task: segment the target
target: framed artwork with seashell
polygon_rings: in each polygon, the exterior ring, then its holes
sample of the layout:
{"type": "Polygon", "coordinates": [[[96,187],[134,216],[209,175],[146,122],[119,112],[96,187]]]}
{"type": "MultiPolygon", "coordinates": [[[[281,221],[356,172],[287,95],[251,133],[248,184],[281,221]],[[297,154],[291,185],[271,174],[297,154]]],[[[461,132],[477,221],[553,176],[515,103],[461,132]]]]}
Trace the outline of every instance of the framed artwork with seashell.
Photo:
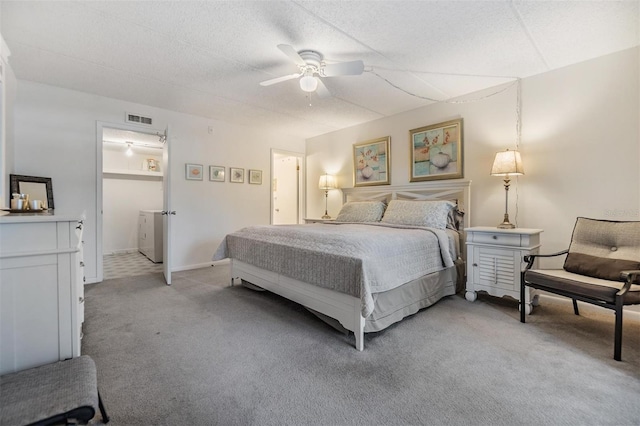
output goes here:
{"type": "Polygon", "coordinates": [[[463,178],[463,118],[458,119],[410,130],[411,171],[410,182],[463,178]]]}
{"type": "Polygon", "coordinates": [[[203,180],[203,165],[197,164],[192,164],[186,163],[185,172],[185,176],[186,180],[203,180]]]}
{"type": "Polygon", "coordinates": [[[359,143],[353,144],[354,176],[354,187],[380,185],[386,185],[390,184],[390,136],[380,138],[359,143]]]}

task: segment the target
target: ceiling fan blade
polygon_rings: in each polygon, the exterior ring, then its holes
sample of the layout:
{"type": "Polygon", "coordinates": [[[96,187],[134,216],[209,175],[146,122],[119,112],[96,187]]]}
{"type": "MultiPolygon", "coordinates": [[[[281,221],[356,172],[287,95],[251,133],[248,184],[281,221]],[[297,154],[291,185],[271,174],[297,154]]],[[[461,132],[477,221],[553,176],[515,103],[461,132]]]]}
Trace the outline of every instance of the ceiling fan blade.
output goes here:
{"type": "Polygon", "coordinates": [[[362,60],[353,61],[326,65],[322,70],[323,75],[327,77],[339,76],[348,75],[359,75],[363,73],[364,69],[364,64],[362,60]]]}
{"type": "Polygon", "coordinates": [[[259,83],[262,86],[268,86],[285,81],[300,77],[303,74],[299,73],[295,73],[297,74],[293,74],[280,77],[264,81],[259,83]]]}
{"type": "Polygon", "coordinates": [[[292,46],[284,44],[279,44],[277,47],[286,55],[294,61],[297,65],[302,66],[306,66],[306,62],[304,60],[292,46]]]}
{"type": "Polygon", "coordinates": [[[318,84],[316,91],[317,95],[318,93],[319,98],[326,98],[331,96],[331,94],[320,78],[317,78],[318,84]]]}

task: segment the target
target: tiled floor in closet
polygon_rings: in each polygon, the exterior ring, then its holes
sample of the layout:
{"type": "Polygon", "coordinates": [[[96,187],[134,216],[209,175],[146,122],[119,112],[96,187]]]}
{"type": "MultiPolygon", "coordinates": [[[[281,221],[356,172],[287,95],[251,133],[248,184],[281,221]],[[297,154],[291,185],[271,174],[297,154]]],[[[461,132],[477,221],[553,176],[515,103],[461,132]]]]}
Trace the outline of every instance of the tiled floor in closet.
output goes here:
{"type": "Polygon", "coordinates": [[[141,253],[136,252],[130,253],[122,253],[106,255],[103,258],[103,263],[104,279],[112,279],[158,272],[162,272],[163,263],[154,263],[141,253]]]}

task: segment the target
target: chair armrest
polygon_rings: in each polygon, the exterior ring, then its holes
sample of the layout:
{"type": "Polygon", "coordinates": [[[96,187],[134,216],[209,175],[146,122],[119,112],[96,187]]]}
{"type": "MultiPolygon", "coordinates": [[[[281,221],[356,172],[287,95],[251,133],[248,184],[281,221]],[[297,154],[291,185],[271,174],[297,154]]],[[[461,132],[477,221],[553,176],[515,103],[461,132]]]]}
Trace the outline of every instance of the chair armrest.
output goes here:
{"type": "Polygon", "coordinates": [[[635,281],[637,277],[640,277],[640,270],[628,270],[620,272],[620,278],[626,282],[616,295],[618,296],[622,296],[630,290],[631,284],[635,281]]]}
{"type": "Polygon", "coordinates": [[[566,254],[568,253],[568,249],[566,249],[559,252],[550,254],[533,254],[524,256],[524,261],[527,262],[527,267],[526,265],[525,270],[527,270],[531,268],[536,258],[541,257],[553,257],[566,254]]]}
{"type": "Polygon", "coordinates": [[[640,270],[628,270],[624,271],[621,271],[620,278],[626,281],[633,281],[636,276],[640,276],[640,270]]]}

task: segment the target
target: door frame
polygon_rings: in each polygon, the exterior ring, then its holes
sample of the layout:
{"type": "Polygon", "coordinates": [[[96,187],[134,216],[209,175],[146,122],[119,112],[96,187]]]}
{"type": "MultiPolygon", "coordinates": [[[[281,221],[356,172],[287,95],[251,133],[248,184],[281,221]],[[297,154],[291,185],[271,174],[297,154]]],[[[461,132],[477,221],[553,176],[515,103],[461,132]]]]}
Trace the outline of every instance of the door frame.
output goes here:
{"type": "Polygon", "coordinates": [[[164,132],[162,164],[163,170],[163,178],[162,182],[163,186],[163,209],[162,213],[163,221],[163,273],[166,285],[171,285],[172,281],[171,242],[171,228],[172,216],[177,213],[171,209],[171,158],[170,154],[171,142],[171,136],[170,125],[167,126],[164,132]]]}
{"type": "Polygon", "coordinates": [[[306,177],[306,157],[305,153],[283,150],[273,148],[272,147],[270,157],[270,224],[273,224],[273,211],[274,207],[273,196],[274,156],[278,155],[282,155],[296,157],[299,159],[300,167],[298,178],[298,214],[297,223],[304,223],[304,217],[306,217],[306,203],[305,199],[306,177]]]}
{"type": "Polygon", "coordinates": [[[96,121],[96,216],[95,221],[97,229],[96,230],[96,282],[101,282],[104,280],[103,249],[103,132],[104,128],[109,128],[132,131],[140,133],[155,135],[165,132],[154,128],[143,127],[137,125],[96,121]]]}

